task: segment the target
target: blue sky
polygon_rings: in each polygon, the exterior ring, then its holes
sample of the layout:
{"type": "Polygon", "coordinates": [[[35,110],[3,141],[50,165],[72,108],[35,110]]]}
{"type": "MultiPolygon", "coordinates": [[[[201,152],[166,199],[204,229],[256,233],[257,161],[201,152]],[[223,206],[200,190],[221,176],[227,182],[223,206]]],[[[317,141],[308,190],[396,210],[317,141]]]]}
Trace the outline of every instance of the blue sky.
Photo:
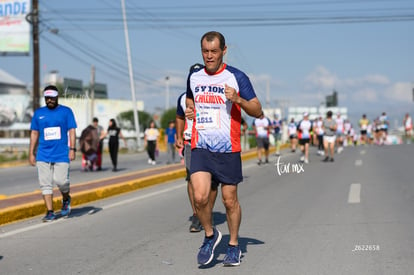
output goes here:
{"type": "MultiPolygon", "coordinates": [[[[185,90],[185,79],[189,66],[196,62],[202,62],[199,41],[203,33],[212,30],[220,31],[225,35],[228,46],[227,62],[246,72],[251,79],[259,98],[265,106],[276,107],[282,103],[289,106],[319,106],[334,89],[338,91],[340,106],[347,107],[351,118],[356,119],[366,112],[372,119],[385,110],[393,120],[402,120],[403,113],[408,112],[414,115],[413,89],[414,85],[414,2],[409,0],[373,0],[319,1],[311,0],[255,1],[239,0],[236,6],[229,0],[204,2],[186,1],[136,1],[126,0],[129,33],[136,87],[136,98],[144,100],[147,111],[151,113],[165,108],[166,75],[169,77],[170,95],[169,107],[174,106],[176,97],[185,90]]],[[[89,83],[92,64],[96,67],[96,82],[107,83],[110,98],[131,99],[120,1],[108,0],[95,1],[91,0],[53,1],[40,0],[41,26],[40,49],[41,76],[52,70],[58,70],[61,76],[83,80],[84,84],[89,83]],[[49,29],[59,29],[57,34],[50,33],[49,29]]],[[[32,81],[32,57],[22,57],[0,56],[0,67],[29,85],[32,81]]]]}

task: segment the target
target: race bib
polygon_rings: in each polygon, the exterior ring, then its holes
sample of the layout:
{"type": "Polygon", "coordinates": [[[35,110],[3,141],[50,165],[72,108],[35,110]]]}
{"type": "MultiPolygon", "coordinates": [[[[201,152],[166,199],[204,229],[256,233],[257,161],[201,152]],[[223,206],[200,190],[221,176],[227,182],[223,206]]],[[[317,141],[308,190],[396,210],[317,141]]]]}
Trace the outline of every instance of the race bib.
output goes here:
{"type": "Polygon", "coordinates": [[[220,127],[220,110],[218,109],[201,109],[201,111],[197,111],[196,116],[196,129],[200,130],[207,129],[219,129],[220,127]]]}
{"type": "Polygon", "coordinates": [[[61,138],[61,132],[60,127],[49,127],[44,129],[44,140],[60,140],[61,138]]]}

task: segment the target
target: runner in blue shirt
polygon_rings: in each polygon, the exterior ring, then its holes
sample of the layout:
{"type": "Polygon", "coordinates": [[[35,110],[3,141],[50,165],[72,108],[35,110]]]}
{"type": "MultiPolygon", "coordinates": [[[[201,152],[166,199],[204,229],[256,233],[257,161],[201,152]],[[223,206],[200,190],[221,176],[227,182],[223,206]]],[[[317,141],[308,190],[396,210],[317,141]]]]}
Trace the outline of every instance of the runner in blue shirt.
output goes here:
{"type": "Polygon", "coordinates": [[[69,176],[69,163],[75,159],[76,147],[76,135],[75,131],[77,126],[72,110],[65,106],[58,104],[58,90],[55,86],[51,85],[44,89],[44,94],[46,106],[39,108],[35,112],[31,122],[31,129],[29,153],[29,161],[32,166],[37,166],[39,182],[46,208],[47,208],[47,214],[42,220],[46,222],[56,219],[53,208],[53,183],[56,183],[63,197],[61,212],[61,216],[69,216],[71,209],[70,203],[71,199],[69,193],[70,189],[69,176]]]}

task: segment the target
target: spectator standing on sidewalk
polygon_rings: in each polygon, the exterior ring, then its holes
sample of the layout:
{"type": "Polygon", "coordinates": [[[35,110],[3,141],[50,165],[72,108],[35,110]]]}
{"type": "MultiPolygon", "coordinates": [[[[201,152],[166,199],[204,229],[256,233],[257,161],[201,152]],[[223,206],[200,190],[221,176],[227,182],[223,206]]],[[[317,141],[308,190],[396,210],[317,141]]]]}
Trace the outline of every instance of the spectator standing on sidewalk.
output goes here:
{"type": "Polygon", "coordinates": [[[165,142],[167,149],[167,153],[168,157],[167,164],[171,164],[175,162],[176,151],[175,146],[177,135],[177,134],[174,121],[170,121],[168,124],[168,126],[165,130],[165,142]]]}
{"type": "Polygon", "coordinates": [[[99,121],[97,117],[94,117],[92,122],[92,126],[96,128],[98,137],[99,139],[97,150],[97,154],[96,163],[95,161],[96,166],[95,170],[100,171],[102,170],[102,159],[103,145],[103,141],[106,135],[104,128],[100,125],[99,126],[99,121]]]}
{"type": "Polygon", "coordinates": [[[71,211],[70,183],[69,178],[69,162],[75,160],[76,154],[76,135],[75,131],[77,126],[72,110],[68,107],[58,104],[58,90],[56,86],[51,85],[46,87],[43,92],[46,105],[36,110],[31,121],[31,128],[29,151],[29,161],[32,166],[37,166],[39,182],[47,211],[46,216],[42,217],[44,222],[53,221],[56,217],[53,207],[53,184],[56,183],[62,196],[62,206],[60,214],[67,217],[71,211]]]}
{"type": "Polygon", "coordinates": [[[157,140],[159,136],[159,130],[157,129],[154,121],[151,121],[148,128],[145,130],[144,135],[144,145],[147,149],[148,157],[149,155],[148,164],[156,165],[156,152],[158,148],[157,140]]]}
{"type": "Polygon", "coordinates": [[[93,171],[97,169],[96,160],[97,162],[97,155],[99,143],[99,138],[97,130],[93,125],[88,125],[82,132],[80,138],[79,137],[80,150],[82,153],[82,171],[93,171]]]}
{"type": "Polygon", "coordinates": [[[224,266],[235,266],[240,265],[241,251],[239,246],[238,237],[241,220],[241,209],[237,193],[237,186],[243,179],[242,175],[240,134],[241,128],[241,108],[250,116],[260,117],[263,112],[259,101],[247,75],[239,70],[224,63],[223,58],[227,51],[224,36],[218,32],[207,32],[201,38],[201,51],[205,67],[190,74],[187,82],[186,117],[193,120],[191,163],[191,179],[194,190],[194,197],[197,215],[205,231],[204,241],[199,251],[197,258],[200,265],[207,265],[214,259],[214,250],[221,240],[222,236],[221,232],[212,225],[212,208],[210,202],[210,195],[213,181],[221,184],[222,200],[226,209],[227,222],[230,236],[226,254],[223,261],[224,266]]]}
{"type": "Polygon", "coordinates": [[[112,171],[115,172],[117,171],[118,156],[119,146],[119,138],[120,138],[124,141],[125,147],[127,147],[127,143],[123,135],[122,134],[121,130],[117,125],[115,119],[110,119],[108,128],[106,133],[109,137],[109,139],[108,143],[110,156],[113,167],[112,171]]]}

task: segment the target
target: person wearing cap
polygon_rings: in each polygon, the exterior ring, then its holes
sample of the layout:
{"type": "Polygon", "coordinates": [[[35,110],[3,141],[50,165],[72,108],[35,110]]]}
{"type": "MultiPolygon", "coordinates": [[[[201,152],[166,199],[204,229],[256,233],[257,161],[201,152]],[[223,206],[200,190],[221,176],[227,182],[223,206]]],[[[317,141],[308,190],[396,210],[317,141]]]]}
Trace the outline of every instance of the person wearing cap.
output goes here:
{"type": "Polygon", "coordinates": [[[254,117],[260,117],[263,112],[260,102],[247,75],[238,69],[223,62],[223,58],[227,51],[224,37],[220,32],[212,31],[204,34],[200,41],[204,65],[203,69],[190,73],[187,80],[186,107],[186,117],[193,120],[191,163],[190,171],[192,184],[194,189],[194,198],[197,214],[204,229],[205,236],[204,241],[198,252],[197,258],[198,264],[205,266],[213,260],[215,249],[222,239],[222,234],[212,223],[212,209],[210,203],[211,184],[212,180],[221,185],[222,201],[226,209],[227,224],[230,236],[226,254],[223,260],[223,266],[240,266],[241,251],[238,240],[238,236],[241,220],[241,209],[237,193],[238,184],[243,181],[241,157],[241,108],[248,115],[254,117]]]}
{"type": "Polygon", "coordinates": [[[300,148],[302,152],[302,154],[300,160],[305,163],[309,163],[309,146],[311,135],[312,127],[312,123],[309,119],[309,115],[306,111],[303,115],[303,119],[298,123],[298,130],[299,134],[298,135],[300,148]]]}
{"type": "Polygon", "coordinates": [[[29,163],[33,166],[37,167],[40,187],[47,211],[46,215],[41,219],[45,222],[53,221],[56,217],[53,206],[53,184],[56,184],[62,196],[62,201],[61,216],[68,216],[71,211],[71,204],[69,174],[69,162],[75,160],[76,146],[76,130],[77,126],[73,112],[69,107],[58,104],[58,90],[56,86],[50,85],[45,87],[43,92],[45,100],[46,106],[40,108],[35,111],[32,119],[30,129],[31,129],[29,151],[29,163]]]}
{"type": "MultiPolygon", "coordinates": [[[[175,119],[176,125],[177,138],[176,141],[176,148],[181,151],[182,150],[184,159],[184,163],[186,170],[187,191],[190,203],[193,213],[191,217],[191,223],[189,229],[190,233],[199,232],[203,229],[197,216],[196,209],[194,203],[194,192],[193,187],[191,181],[190,173],[191,161],[191,141],[193,120],[185,118],[186,100],[186,92],[184,92],[177,98],[176,121],[175,119]]],[[[210,198],[209,203],[213,209],[217,195],[217,185],[213,184],[212,189],[210,194],[210,198]]],[[[194,71],[202,69],[203,65],[196,63],[190,67],[190,73],[194,71]]]]}

